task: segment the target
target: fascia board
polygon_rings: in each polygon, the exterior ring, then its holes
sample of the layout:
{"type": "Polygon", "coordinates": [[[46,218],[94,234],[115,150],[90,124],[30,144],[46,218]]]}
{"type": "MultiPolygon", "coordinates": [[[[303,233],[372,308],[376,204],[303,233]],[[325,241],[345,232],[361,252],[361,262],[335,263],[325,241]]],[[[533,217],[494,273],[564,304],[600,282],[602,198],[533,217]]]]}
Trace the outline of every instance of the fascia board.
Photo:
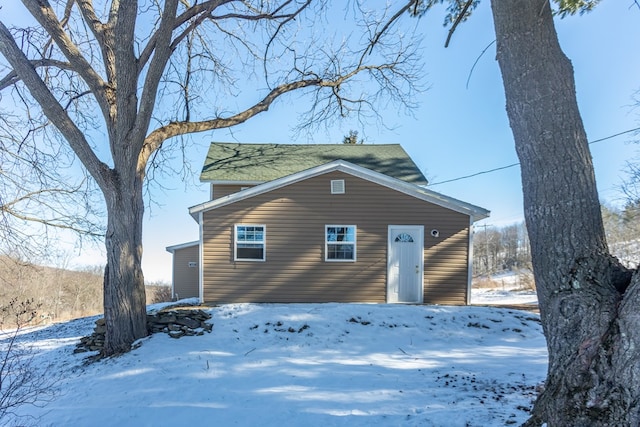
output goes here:
{"type": "MultiPolygon", "coordinates": [[[[360,167],[356,165],[350,164],[354,176],[379,184],[408,195],[452,210],[470,216],[473,222],[489,217],[490,211],[485,209],[433,191],[426,188],[405,182],[401,180],[360,167]]],[[[349,173],[346,169],[344,172],[349,173]]]]}
{"type": "Polygon", "coordinates": [[[191,242],[185,243],[169,246],[165,248],[167,252],[173,253],[177,250],[199,245],[200,241],[195,241],[191,242]]]}

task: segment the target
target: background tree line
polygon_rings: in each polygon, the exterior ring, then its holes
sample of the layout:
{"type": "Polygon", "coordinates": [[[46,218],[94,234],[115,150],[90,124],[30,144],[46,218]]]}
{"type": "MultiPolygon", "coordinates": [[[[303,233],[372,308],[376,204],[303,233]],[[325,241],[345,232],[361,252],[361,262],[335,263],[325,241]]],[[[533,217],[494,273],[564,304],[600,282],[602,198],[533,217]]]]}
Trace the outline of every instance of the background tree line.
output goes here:
{"type": "MultiPolygon", "coordinates": [[[[42,266],[14,257],[0,256],[0,307],[9,306],[12,300],[23,302],[32,300],[36,315],[29,321],[35,324],[56,322],[103,313],[103,266],[86,267],[79,270],[42,266]]],[[[155,282],[146,284],[147,305],[158,302],[171,301],[171,289],[166,283],[155,282]]],[[[8,324],[13,318],[9,318],[4,322],[8,324]]]]}
{"type": "MultiPolygon", "coordinates": [[[[513,271],[527,274],[531,274],[531,252],[528,233],[524,222],[501,227],[492,226],[488,224],[476,226],[473,239],[473,261],[475,277],[487,276],[507,271],[513,271]]],[[[601,205],[606,238],[612,253],[628,268],[636,268],[640,262],[640,199],[628,201],[623,207],[619,208],[605,204],[601,205]]]]}

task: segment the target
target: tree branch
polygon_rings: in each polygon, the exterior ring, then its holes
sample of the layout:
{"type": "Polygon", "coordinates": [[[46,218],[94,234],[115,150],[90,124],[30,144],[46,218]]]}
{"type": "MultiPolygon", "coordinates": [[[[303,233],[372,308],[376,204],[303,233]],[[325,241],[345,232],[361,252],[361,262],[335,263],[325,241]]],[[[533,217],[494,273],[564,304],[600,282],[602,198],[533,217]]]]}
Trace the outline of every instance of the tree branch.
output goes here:
{"type": "Polygon", "coordinates": [[[318,78],[312,78],[314,79],[302,80],[281,85],[270,91],[262,100],[251,107],[241,112],[226,118],[218,118],[196,122],[173,122],[155,130],[146,138],[144,147],[140,155],[139,163],[145,163],[153,152],[166,140],[173,137],[190,133],[201,132],[216,129],[228,128],[244,122],[260,113],[267,111],[273,102],[279,97],[284,94],[295,90],[313,86],[328,86],[336,84],[332,82],[324,82],[318,78]]]}
{"type": "Polygon", "coordinates": [[[453,24],[448,33],[448,34],[444,47],[447,48],[449,44],[451,38],[455,30],[464,17],[474,0],[467,0],[463,8],[456,18],[456,19],[453,24]]]}
{"type": "Polygon", "coordinates": [[[366,55],[367,53],[372,54],[373,49],[380,39],[397,19],[405,13],[413,5],[417,6],[421,0],[410,0],[407,4],[397,11],[387,22],[380,31],[376,33],[364,53],[366,55]]]}
{"type": "Polygon", "coordinates": [[[78,48],[66,33],[55,15],[54,11],[46,0],[23,0],[24,5],[34,17],[53,39],[58,47],[70,63],[74,71],[80,75],[92,91],[105,117],[109,117],[109,106],[107,100],[107,85],[91,65],[83,56],[78,48]]]}
{"type": "MultiPolygon", "coordinates": [[[[158,32],[159,36],[156,40],[155,45],[154,54],[149,66],[142,91],[140,103],[140,107],[136,122],[135,130],[140,136],[139,140],[141,145],[136,149],[141,150],[144,143],[144,137],[148,129],[155,104],[159,83],[168,61],[173,51],[171,46],[172,32],[177,10],[177,0],[166,0],[161,22],[158,32]]],[[[143,163],[139,163],[139,168],[145,169],[146,161],[143,163]]]]}
{"type": "Polygon", "coordinates": [[[0,22],[0,50],[17,74],[27,87],[32,95],[40,105],[44,113],[68,141],[73,150],[97,182],[102,187],[109,181],[105,176],[110,173],[109,168],[96,157],[84,135],[77,127],[37,73],[29,60],[16,44],[10,32],[2,22],[0,22]]]}
{"type": "MultiPolygon", "coordinates": [[[[210,0],[195,5],[187,9],[181,14],[175,18],[173,30],[174,30],[184,24],[198,15],[200,15],[184,32],[177,37],[178,40],[182,40],[185,36],[207,18],[213,10],[222,5],[233,1],[235,0],[210,0]]],[[[151,56],[155,48],[157,39],[159,36],[159,32],[157,29],[151,36],[147,44],[139,56],[139,66],[140,70],[143,69],[151,56]]]]}
{"type": "MultiPolygon", "coordinates": [[[[32,60],[31,63],[34,68],[43,67],[55,67],[61,69],[74,71],[70,63],[57,60],[53,59],[40,59],[38,60],[32,60]]],[[[4,78],[0,79],[0,91],[1,91],[14,84],[21,80],[20,79],[16,72],[12,70],[4,78]]]]}
{"type": "Polygon", "coordinates": [[[75,0],[75,3],[78,4],[81,13],[84,19],[92,33],[101,46],[104,44],[103,35],[104,37],[104,25],[99,19],[95,13],[95,10],[93,5],[92,0],[75,0]]]}
{"type": "Polygon", "coordinates": [[[113,50],[115,41],[113,38],[113,24],[112,20],[105,24],[96,15],[92,0],[76,0],[83,18],[89,27],[97,42],[102,52],[103,63],[107,75],[106,78],[109,83],[115,80],[115,71],[113,61],[114,55],[113,50]]]}
{"type": "Polygon", "coordinates": [[[28,222],[41,224],[48,227],[52,227],[63,230],[68,230],[83,235],[93,237],[104,237],[104,233],[90,230],[90,229],[79,227],[82,224],[74,225],[75,218],[64,215],[60,217],[47,219],[35,216],[27,215],[21,213],[3,205],[0,208],[0,212],[8,214],[19,220],[28,222]]]}

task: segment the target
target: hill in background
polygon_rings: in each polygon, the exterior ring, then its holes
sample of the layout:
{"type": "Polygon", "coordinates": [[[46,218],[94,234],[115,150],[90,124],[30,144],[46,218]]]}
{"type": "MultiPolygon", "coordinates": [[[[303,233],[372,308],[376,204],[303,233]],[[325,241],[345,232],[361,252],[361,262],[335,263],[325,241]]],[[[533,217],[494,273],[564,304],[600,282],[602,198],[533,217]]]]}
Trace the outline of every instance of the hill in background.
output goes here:
{"type": "MultiPolygon", "coordinates": [[[[102,288],[103,274],[103,267],[99,266],[89,268],[79,271],[41,266],[0,255],[0,306],[5,306],[12,300],[22,301],[31,300],[38,306],[38,321],[42,323],[58,322],[76,318],[95,315],[103,312],[103,292],[102,288]]],[[[147,304],[171,300],[171,292],[169,284],[159,283],[154,283],[146,286],[147,304]]]]}

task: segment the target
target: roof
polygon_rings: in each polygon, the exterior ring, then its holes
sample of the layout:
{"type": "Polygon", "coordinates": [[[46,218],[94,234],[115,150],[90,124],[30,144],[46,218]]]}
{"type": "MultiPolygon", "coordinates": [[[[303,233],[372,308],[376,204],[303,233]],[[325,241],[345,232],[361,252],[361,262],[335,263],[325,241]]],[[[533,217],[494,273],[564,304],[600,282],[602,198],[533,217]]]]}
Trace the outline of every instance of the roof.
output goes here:
{"type": "Polygon", "coordinates": [[[166,247],[166,251],[170,252],[171,253],[175,253],[175,251],[195,246],[199,245],[200,241],[192,241],[194,242],[189,242],[170,246],[166,247]]]}
{"type": "Polygon", "coordinates": [[[267,144],[221,143],[213,142],[210,146],[200,177],[201,181],[217,184],[228,183],[236,183],[255,184],[270,181],[337,160],[344,160],[361,167],[417,185],[427,185],[428,181],[418,167],[399,144],[267,144]]]}
{"type": "Polygon", "coordinates": [[[224,206],[308,179],[320,175],[335,171],[340,171],[392,189],[417,198],[470,216],[470,221],[474,222],[489,217],[490,211],[485,209],[427,189],[351,163],[343,160],[336,160],[331,162],[302,171],[280,178],[213,200],[189,208],[189,212],[196,221],[198,221],[199,213],[224,206]]]}

